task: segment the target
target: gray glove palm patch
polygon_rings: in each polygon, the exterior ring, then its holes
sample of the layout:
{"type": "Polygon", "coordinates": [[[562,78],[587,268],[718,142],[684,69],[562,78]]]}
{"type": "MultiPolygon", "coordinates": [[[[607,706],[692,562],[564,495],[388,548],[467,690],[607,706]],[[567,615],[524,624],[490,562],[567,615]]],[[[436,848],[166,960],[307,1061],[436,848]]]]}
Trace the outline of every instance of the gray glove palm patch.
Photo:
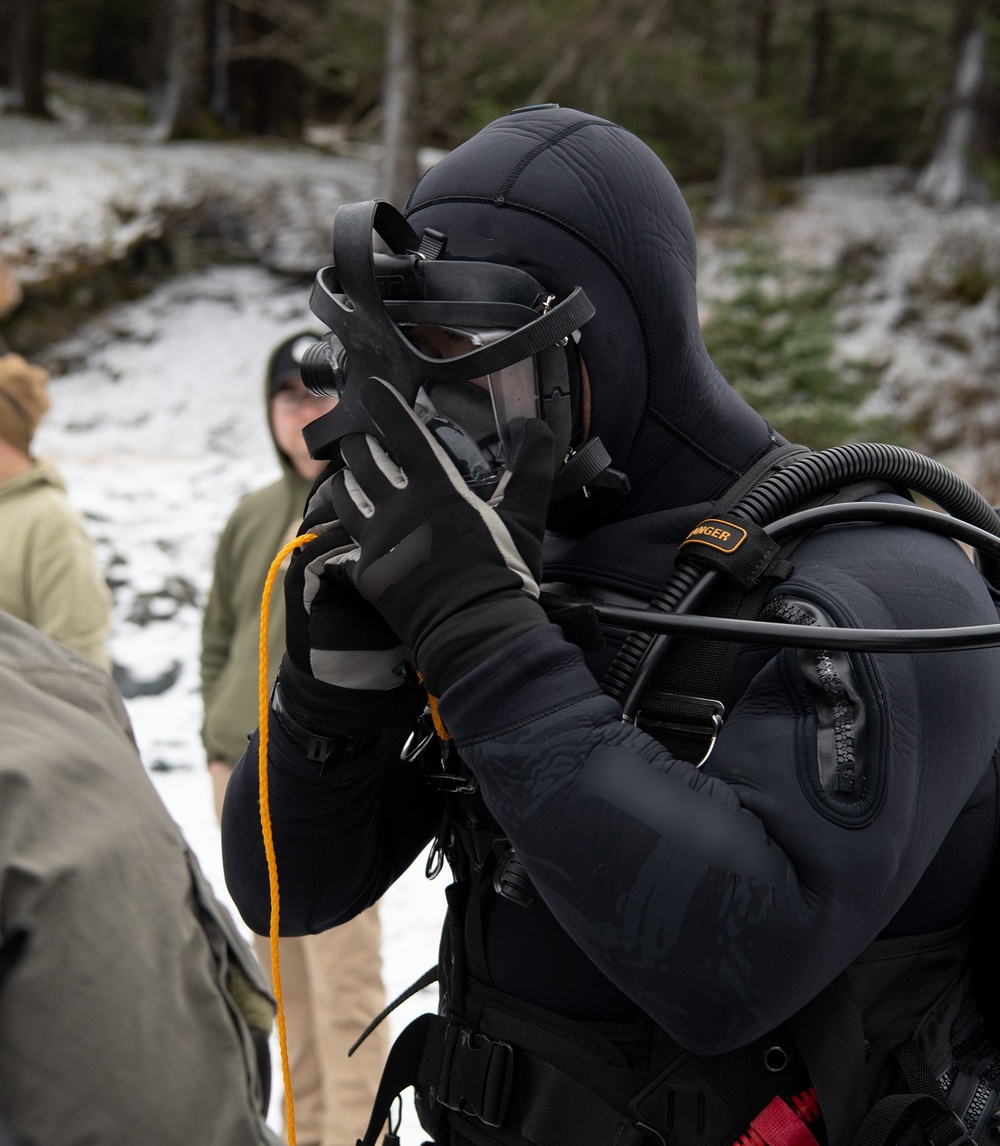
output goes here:
{"type": "Polygon", "coordinates": [[[417,666],[430,682],[427,669],[442,682],[452,677],[457,667],[495,645],[510,624],[510,635],[546,620],[537,603],[541,544],[553,472],[552,435],[539,419],[521,423],[512,464],[488,504],[466,486],[453,462],[401,397],[387,383],[372,378],[361,385],[360,398],[382,435],[382,441],[363,434],[345,438],[340,448],[348,467],[330,478],[330,494],[337,517],[357,544],[357,552],[342,550],[333,558],[406,646],[414,650],[417,666]]]}
{"type": "Polygon", "coordinates": [[[319,682],[346,689],[384,691],[397,688],[405,682],[411,653],[373,608],[362,599],[341,567],[357,561],[359,549],[336,519],[329,499],[329,479],[315,492],[308,506],[307,528],[320,535],[301,550],[286,578],[286,628],[289,652],[295,661],[319,682]]]}

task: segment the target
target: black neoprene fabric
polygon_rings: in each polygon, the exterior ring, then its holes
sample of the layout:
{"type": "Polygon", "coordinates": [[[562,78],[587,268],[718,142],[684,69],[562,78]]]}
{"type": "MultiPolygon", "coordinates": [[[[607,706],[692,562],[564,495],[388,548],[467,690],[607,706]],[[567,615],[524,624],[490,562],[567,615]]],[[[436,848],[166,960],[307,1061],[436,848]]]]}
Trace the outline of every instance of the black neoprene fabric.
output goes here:
{"type": "MultiPolygon", "coordinates": [[[[993,841],[996,794],[990,762],[1000,734],[1000,651],[850,657],[866,720],[857,730],[866,759],[863,814],[849,813],[819,783],[817,714],[795,652],[747,649],[738,669],[741,693],[702,772],[627,723],[597,682],[610,650],[582,653],[552,624],[523,633],[456,682],[441,698],[441,711],[493,817],[515,846],[541,898],[527,910],[496,899],[484,906],[489,973],[499,989],[578,1019],[628,1019],[640,1007],[684,1047],[712,1055],[747,1043],[798,1011],[885,929],[910,933],[947,926],[967,914],[983,883],[993,841]]],[[[556,290],[582,284],[598,309],[580,343],[593,388],[593,427],[633,485],[628,499],[577,499],[566,535],[547,540],[544,577],[648,600],[669,574],[677,544],[735,478],[778,439],[718,375],[701,342],[695,306],[693,237],[689,216],[673,181],[647,147],[619,127],[571,110],[544,109],[501,118],[430,170],[412,196],[409,217],[414,227],[458,228],[492,244],[498,259],[522,267],[556,290]]],[[[313,932],[349,917],[374,900],[431,839],[440,825],[442,802],[398,756],[407,728],[395,727],[366,754],[324,779],[278,735],[272,752],[271,799],[286,933],[313,932]]],[[[880,628],[986,624],[997,616],[980,578],[956,544],[909,530],[882,526],[827,528],[795,551],[795,573],[777,592],[813,602],[838,624],[880,628]]],[[[255,930],[267,925],[267,881],[259,835],[254,762],[246,759],[235,771],[223,823],[227,879],[238,907],[255,930]]]]}
{"type": "Polygon", "coordinates": [[[495,247],[495,260],[517,266],[557,293],[582,284],[597,314],[581,328],[580,350],[593,382],[593,426],[611,455],[613,468],[627,472],[633,489],[626,502],[576,498],[580,532],[589,532],[604,519],[630,517],[719,495],[770,443],[769,426],[737,397],[712,363],[701,338],[695,295],[696,251],[690,215],[673,178],[655,155],[624,128],[571,109],[552,108],[502,117],[431,169],[418,184],[407,205],[408,222],[419,232],[426,226],[477,236],[476,253],[495,247]]]}

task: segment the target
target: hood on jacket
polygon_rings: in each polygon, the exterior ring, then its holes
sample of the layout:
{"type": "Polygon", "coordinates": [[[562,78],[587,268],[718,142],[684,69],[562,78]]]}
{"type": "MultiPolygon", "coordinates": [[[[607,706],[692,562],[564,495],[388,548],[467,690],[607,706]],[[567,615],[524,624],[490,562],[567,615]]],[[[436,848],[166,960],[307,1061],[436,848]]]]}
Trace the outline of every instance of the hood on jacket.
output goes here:
{"type": "Polygon", "coordinates": [[[50,486],[65,492],[66,488],[64,480],[52,464],[42,459],[34,459],[28,468],[8,478],[0,480],[0,501],[12,499],[37,486],[50,486]]]}
{"type": "Polygon", "coordinates": [[[315,330],[300,330],[284,339],[273,348],[269,356],[263,375],[263,393],[265,417],[269,433],[284,476],[299,482],[305,482],[286,453],[275,438],[271,412],[272,399],[279,389],[283,374],[288,375],[292,359],[292,349],[302,340],[319,338],[315,330]]]}
{"type": "Polygon", "coordinates": [[[597,311],[581,331],[580,349],[589,375],[592,397],[591,436],[599,436],[612,457],[612,466],[627,473],[632,489],[626,497],[596,491],[590,500],[574,494],[564,529],[578,535],[599,525],[715,498],[779,440],[763,418],[738,397],[713,364],[701,338],[695,296],[696,250],[690,213],[671,175],[652,151],[634,135],[614,123],[575,110],[551,105],[514,112],[493,122],[430,169],[411,194],[405,214],[418,233],[425,227],[473,233],[494,253],[488,258],[524,269],[556,293],[582,285],[597,311]]]}

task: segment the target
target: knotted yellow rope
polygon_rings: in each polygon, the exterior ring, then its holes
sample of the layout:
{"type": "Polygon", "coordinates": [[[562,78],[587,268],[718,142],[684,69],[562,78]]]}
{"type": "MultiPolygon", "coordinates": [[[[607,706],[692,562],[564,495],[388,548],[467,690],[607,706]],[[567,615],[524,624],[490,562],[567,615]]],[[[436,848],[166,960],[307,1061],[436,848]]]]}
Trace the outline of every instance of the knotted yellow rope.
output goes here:
{"type": "MultiPolygon", "coordinates": [[[[428,691],[427,694],[428,706],[433,726],[437,735],[441,741],[451,740],[452,736],[447,729],[439,712],[437,698],[428,691]]],[[[422,674],[421,675],[418,670],[417,675],[419,682],[426,687],[422,674]]]]}
{"type": "MultiPolygon", "coordinates": [[[[275,580],[283,562],[294,550],[316,539],[317,534],[305,533],[294,538],[280,550],[271,565],[266,578],[262,597],[259,642],[258,704],[259,730],[258,768],[260,817],[269,879],[270,901],[269,937],[272,979],[276,1006],[276,1015],[285,1099],[286,1131],[288,1146],[296,1146],[294,1106],[287,1046],[287,1039],[280,971],[279,932],[279,887],[269,803],[268,774],[267,768],[269,703],[268,684],[268,646],[267,641],[270,613],[270,601],[275,580]]],[[[427,694],[433,724],[440,740],[452,739],[438,713],[436,697],[427,694]]]]}
{"type": "Polygon", "coordinates": [[[262,597],[259,642],[258,700],[259,704],[259,749],[258,760],[260,817],[269,878],[270,900],[269,934],[272,978],[276,1005],[276,1015],[285,1099],[286,1127],[288,1146],[296,1146],[294,1111],[280,971],[279,938],[279,886],[269,804],[267,759],[269,699],[268,692],[268,633],[271,595],[276,577],[286,557],[297,548],[315,539],[319,535],[308,533],[296,537],[281,549],[272,563],[266,578],[262,597]]]}

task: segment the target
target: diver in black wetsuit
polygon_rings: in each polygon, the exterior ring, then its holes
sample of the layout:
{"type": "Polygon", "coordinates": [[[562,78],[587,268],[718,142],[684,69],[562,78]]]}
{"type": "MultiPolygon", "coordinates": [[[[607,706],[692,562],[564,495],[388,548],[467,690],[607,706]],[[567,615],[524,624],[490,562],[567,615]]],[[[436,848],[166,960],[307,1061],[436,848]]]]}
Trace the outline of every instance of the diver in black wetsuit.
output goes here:
{"type": "MultiPolygon", "coordinates": [[[[619,629],[549,621],[538,595],[645,606],[669,578],[679,546],[705,518],[724,519],[717,507],[742,475],[764,473],[789,447],[721,378],[702,344],[695,306],[695,244],[687,208],[663,164],[633,135],[606,121],[550,105],[501,117],[430,170],[411,195],[405,216],[423,243],[417,264],[511,266],[528,276],[499,292],[539,316],[555,313],[582,286],[594,315],[575,312],[576,331],[559,330],[557,380],[534,345],[533,398],[525,405],[525,372],[491,367],[487,408],[481,359],[469,382],[427,384],[414,404],[398,397],[394,373],[366,367],[351,392],[358,420],[330,437],[346,463],[314,492],[304,525],[321,534],[294,559],[287,578],[288,650],[272,701],[270,789],[284,934],[316,932],[352,917],[376,900],[433,839],[455,873],[439,975],[443,1004],[390,1060],[386,1093],[414,1083],[425,1126],[437,1141],[584,1146],[727,1146],[750,1128],[772,1146],[813,1136],[846,1146],[880,1098],[908,1092],[862,1140],[996,1141],[999,1064],[970,971],[971,919],[987,884],[997,831],[1000,650],[881,655],[741,644],[724,672],[728,700],[711,744],[648,734],[601,687],[626,635],[619,629]],[[447,736],[403,755],[428,693],[436,699],[447,736]],[[469,430],[483,457],[470,467],[448,445],[449,433],[469,430]],[[607,452],[600,463],[573,465],[597,437],[607,452]],[[795,1126],[759,1117],[779,1097],[795,1126]]],[[[773,565],[755,614],[803,625],[907,629],[995,623],[997,612],[982,578],[953,541],[885,523],[817,529],[773,565]]],[[[268,884],[257,816],[256,737],[230,783],[223,825],[227,881],[245,920],[267,931],[268,884]]],[[[424,277],[420,305],[386,301],[387,312],[426,362],[490,350],[472,305],[442,319],[451,294],[424,277]]],[[[719,641],[700,641],[665,681],[679,691],[719,641]]],[[[405,299],[406,283],[382,276],[382,299],[405,299]]],[[[854,499],[903,500],[885,487],[855,490],[854,499]]]]}

